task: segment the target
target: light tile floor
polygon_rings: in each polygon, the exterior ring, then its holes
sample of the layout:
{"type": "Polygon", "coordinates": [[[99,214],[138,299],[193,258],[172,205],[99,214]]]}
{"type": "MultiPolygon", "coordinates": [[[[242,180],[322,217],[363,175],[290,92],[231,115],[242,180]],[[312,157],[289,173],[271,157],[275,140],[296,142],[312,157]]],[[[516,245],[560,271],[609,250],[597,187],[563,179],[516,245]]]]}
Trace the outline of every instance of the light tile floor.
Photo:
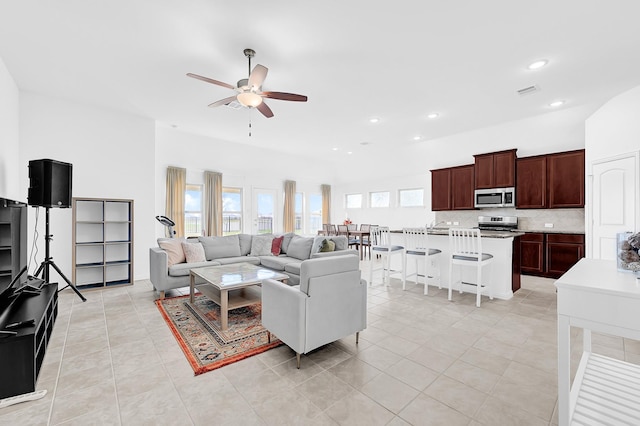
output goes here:
{"type": "MultiPolygon", "coordinates": [[[[84,304],[69,289],[60,293],[59,314],[37,386],[49,392],[44,399],[0,409],[0,425],[166,424],[170,425],[283,424],[402,425],[557,425],[556,296],[553,280],[522,276],[522,289],[509,301],[483,299],[481,308],[474,307],[475,295],[454,293],[454,302],[447,301],[446,291],[431,286],[427,297],[423,295],[423,285],[409,284],[405,292],[397,279],[390,287],[376,286],[368,288],[368,327],[362,334],[358,347],[353,335],[303,356],[301,370],[295,368],[295,354],[284,346],[196,377],[154,304],[155,296],[148,281],[136,282],[134,286],[83,292],[88,300],[84,304]]],[[[594,338],[594,351],[640,364],[640,343],[597,334],[594,338]]],[[[581,351],[580,333],[574,329],[572,347],[574,369],[581,351]]],[[[363,276],[368,276],[369,261],[362,262],[363,276]]]]}

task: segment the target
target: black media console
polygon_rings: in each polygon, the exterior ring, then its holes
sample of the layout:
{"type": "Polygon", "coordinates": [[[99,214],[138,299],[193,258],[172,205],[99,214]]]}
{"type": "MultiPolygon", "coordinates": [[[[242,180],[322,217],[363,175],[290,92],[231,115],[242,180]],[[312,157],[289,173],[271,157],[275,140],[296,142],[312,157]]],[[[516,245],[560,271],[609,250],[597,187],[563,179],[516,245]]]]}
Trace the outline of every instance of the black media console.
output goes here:
{"type": "Polygon", "coordinates": [[[0,330],[4,330],[5,325],[34,320],[34,324],[12,329],[17,334],[4,337],[0,337],[0,399],[6,398],[35,391],[37,380],[58,312],[57,283],[42,284],[41,294],[31,295],[22,294],[10,305],[8,315],[4,314],[0,330]]]}

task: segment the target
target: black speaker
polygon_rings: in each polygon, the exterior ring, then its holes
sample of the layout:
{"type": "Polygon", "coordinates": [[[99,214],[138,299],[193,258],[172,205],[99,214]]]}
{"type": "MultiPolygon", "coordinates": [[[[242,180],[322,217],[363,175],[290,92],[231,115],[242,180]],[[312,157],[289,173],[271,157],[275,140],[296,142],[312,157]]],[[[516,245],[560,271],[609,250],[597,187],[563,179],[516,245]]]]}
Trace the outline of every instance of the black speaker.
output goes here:
{"type": "Polygon", "coordinates": [[[72,187],[72,164],[49,159],[42,159],[29,161],[29,172],[30,186],[28,190],[28,204],[34,206],[65,208],[71,207],[72,187]]]}

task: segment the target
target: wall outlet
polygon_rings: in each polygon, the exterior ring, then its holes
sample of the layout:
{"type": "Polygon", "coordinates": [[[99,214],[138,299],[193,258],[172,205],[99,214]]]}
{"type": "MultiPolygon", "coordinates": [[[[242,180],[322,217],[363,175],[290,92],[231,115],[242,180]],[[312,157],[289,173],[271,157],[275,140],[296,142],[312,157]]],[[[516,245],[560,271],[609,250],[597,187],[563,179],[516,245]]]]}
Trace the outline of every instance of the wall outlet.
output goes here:
{"type": "Polygon", "coordinates": [[[553,226],[553,223],[545,223],[544,226],[546,228],[553,228],[554,224],[553,226]]]}
{"type": "Polygon", "coordinates": [[[451,221],[447,221],[446,224],[446,225],[450,225],[453,223],[451,221]]]}
{"type": "Polygon", "coordinates": [[[459,225],[459,222],[458,221],[454,221],[453,224],[453,225],[457,225],[455,226],[459,225]]]}

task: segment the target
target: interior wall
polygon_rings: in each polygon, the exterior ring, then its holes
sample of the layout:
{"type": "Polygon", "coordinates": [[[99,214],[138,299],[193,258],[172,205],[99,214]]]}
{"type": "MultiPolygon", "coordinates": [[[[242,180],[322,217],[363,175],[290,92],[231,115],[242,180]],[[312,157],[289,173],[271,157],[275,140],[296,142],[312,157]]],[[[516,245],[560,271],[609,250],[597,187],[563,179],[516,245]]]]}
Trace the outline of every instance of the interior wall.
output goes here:
{"type": "MultiPolygon", "coordinates": [[[[285,180],[296,180],[296,192],[320,193],[320,184],[331,184],[333,171],[320,161],[310,164],[308,159],[302,159],[292,155],[284,155],[279,152],[236,143],[225,142],[208,137],[185,132],[158,123],[156,130],[156,167],[155,172],[156,192],[155,215],[164,215],[166,199],[166,170],[168,166],[187,168],[187,184],[203,184],[203,171],[214,171],[223,173],[223,186],[243,188],[243,200],[245,232],[250,233],[251,210],[253,202],[251,194],[253,189],[275,189],[277,194],[276,232],[282,231],[283,186],[285,180]]],[[[164,226],[156,221],[155,233],[158,237],[164,235],[164,226]]]]}
{"type": "MultiPolygon", "coordinates": [[[[73,167],[72,195],[76,197],[134,199],[134,279],[144,279],[149,277],[148,248],[155,244],[154,223],[154,156],[155,125],[153,120],[92,106],[79,104],[35,94],[22,92],[20,100],[20,149],[19,162],[20,192],[25,200],[29,184],[28,165],[29,160],[48,158],[70,163],[73,167]]],[[[51,244],[51,256],[66,276],[71,280],[72,238],[72,209],[52,209],[50,224],[53,240],[51,244]]],[[[40,208],[40,219],[38,223],[38,255],[31,267],[30,272],[44,259],[44,209],[40,208]]],[[[35,208],[29,208],[29,244],[31,245],[35,223],[35,208]]],[[[54,271],[52,280],[58,278],[54,271]]]]}
{"type": "Polygon", "coordinates": [[[19,90],[16,84],[1,58],[0,59],[0,197],[22,201],[26,201],[26,196],[20,192],[19,177],[19,90]]]}
{"type": "Polygon", "coordinates": [[[395,229],[412,226],[423,226],[436,220],[435,213],[431,211],[431,177],[430,170],[440,168],[471,164],[475,161],[473,155],[517,148],[517,157],[523,157],[585,148],[584,120],[596,109],[596,105],[586,105],[580,107],[570,108],[525,119],[432,140],[422,142],[396,150],[395,154],[390,153],[376,166],[387,170],[396,170],[397,176],[338,184],[333,192],[332,202],[334,207],[333,223],[341,223],[347,216],[355,223],[368,223],[389,226],[395,229]],[[401,208],[397,206],[397,196],[399,189],[424,188],[425,192],[424,207],[401,208]],[[389,191],[391,196],[391,208],[368,208],[369,193],[374,191],[389,191]],[[345,210],[345,194],[359,193],[363,194],[364,206],[360,209],[345,210]]]}
{"type": "MultiPolygon", "coordinates": [[[[586,221],[588,226],[591,222],[593,209],[597,208],[590,196],[592,192],[592,185],[590,165],[597,160],[601,160],[640,151],[640,85],[615,97],[605,104],[586,120],[585,131],[587,188],[586,221]]],[[[591,227],[587,226],[586,233],[587,242],[592,241],[593,233],[591,227]]],[[[640,209],[636,209],[635,224],[640,223],[640,209]]],[[[588,243],[587,250],[587,255],[592,256],[590,248],[588,243]]],[[[636,186],[640,188],[640,182],[636,182],[636,186]]],[[[636,198],[640,198],[640,194],[636,194],[636,198]]]]}

